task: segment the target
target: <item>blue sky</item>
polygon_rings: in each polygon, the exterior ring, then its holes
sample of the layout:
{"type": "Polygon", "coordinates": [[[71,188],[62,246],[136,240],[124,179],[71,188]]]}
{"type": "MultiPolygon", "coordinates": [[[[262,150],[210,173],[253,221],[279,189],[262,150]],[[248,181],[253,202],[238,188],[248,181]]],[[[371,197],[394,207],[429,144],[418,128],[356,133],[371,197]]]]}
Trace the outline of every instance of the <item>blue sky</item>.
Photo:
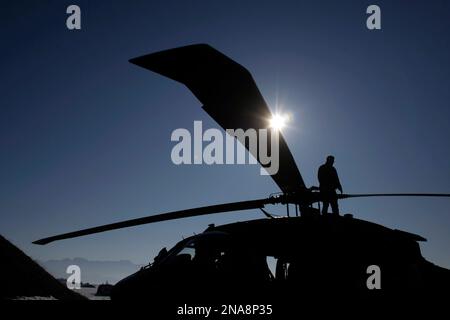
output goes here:
{"type": "MultiPolygon", "coordinates": [[[[217,127],[190,92],[179,84],[128,63],[128,59],[151,52],[194,43],[208,43],[248,68],[252,73],[269,106],[274,110],[276,102],[294,116],[284,134],[307,185],[317,184],[316,171],[327,154],[334,154],[344,190],[349,193],[382,192],[450,192],[449,104],[450,98],[450,4],[446,1],[291,1],[190,1],[17,1],[0,5],[1,60],[0,91],[0,232],[38,260],[80,257],[98,260],[128,259],[137,263],[149,262],[162,246],[171,246],[182,238],[202,231],[208,225],[260,217],[260,212],[242,212],[172,221],[59,242],[42,247],[30,244],[33,240],[58,233],[141,216],[211,204],[264,197],[279,190],[270,178],[260,175],[258,166],[233,165],[211,166],[175,166],[170,159],[172,131],[177,128],[192,129],[194,120],[202,120],[204,128],[217,127]],[[66,7],[74,3],[82,9],[82,31],[68,31],[65,25],[66,7]],[[369,31],[366,27],[366,7],[375,3],[381,7],[383,30],[369,31]]],[[[429,239],[422,247],[426,259],[450,268],[450,201],[446,199],[393,199],[373,198],[341,201],[341,211],[353,213],[357,217],[419,234],[429,239]]],[[[275,207],[270,212],[285,212],[282,207],[275,207]]]]}

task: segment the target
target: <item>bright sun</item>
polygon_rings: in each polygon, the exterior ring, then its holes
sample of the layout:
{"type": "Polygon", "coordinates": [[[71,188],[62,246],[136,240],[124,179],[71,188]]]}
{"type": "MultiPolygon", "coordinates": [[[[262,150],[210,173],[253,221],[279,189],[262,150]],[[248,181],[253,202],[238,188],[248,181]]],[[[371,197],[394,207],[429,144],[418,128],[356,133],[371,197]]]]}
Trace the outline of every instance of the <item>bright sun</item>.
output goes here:
{"type": "Polygon", "coordinates": [[[286,115],[274,114],[270,120],[270,127],[274,129],[279,130],[283,129],[286,125],[289,119],[290,118],[286,115]]]}

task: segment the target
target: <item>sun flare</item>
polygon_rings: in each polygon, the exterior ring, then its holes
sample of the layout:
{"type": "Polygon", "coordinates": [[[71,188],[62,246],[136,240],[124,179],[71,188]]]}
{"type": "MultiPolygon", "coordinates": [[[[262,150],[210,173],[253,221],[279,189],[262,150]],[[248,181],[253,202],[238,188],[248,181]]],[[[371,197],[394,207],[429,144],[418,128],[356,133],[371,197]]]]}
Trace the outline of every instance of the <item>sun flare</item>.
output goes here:
{"type": "Polygon", "coordinates": [[[272,128],[276,130],[280,130],[284,128],[289,120],[289,118],[287,115],[275,114],[274,114],[270,120],[269,123],[270,128],[272,128]]]}

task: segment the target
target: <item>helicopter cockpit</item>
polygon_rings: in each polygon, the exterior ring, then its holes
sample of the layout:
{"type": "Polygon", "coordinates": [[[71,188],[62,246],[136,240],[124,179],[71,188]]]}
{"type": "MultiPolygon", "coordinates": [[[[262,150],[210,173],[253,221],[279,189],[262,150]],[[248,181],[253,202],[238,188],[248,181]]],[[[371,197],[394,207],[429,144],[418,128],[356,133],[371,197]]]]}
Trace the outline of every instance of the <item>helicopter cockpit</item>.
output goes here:
{"type": "Polygon", "coordinates": [[[198,279],[205,279],[204,283],[210,284],[215,283],[222,282],[222,285],[229,285],[233,283],[267,283],[274,279],[264,256],[255,253],[249,248],[241,243],[237,243],[231,235],[223,232],[207,232],[188,239],[177,246],[167,254],[166,258],[161,261],[155,268],[169,268],[178,273],[182,273],[186,276],[194,278],[198,283],[198,279]]]}

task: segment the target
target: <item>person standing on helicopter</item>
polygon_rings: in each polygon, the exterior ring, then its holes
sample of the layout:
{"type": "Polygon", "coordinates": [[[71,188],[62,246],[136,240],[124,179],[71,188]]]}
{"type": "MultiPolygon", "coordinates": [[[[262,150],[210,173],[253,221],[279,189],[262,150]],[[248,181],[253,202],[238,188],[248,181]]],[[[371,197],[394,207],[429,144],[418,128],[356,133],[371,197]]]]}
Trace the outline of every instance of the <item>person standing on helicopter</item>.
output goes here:
{"type": "Polygon", "coordinates": [[[336,170],[334,166],[334,156],[328,155],[325,163],[319,167],[318,173],[319,187],[321,193],[323,197],[323,204],[322,213],[323,215],[327,214],[329,205],[331,204],[332,211],[334,215],[339,215],[339,210],[337,198],[336,189],[342,194],[343,190],[336,170]]]}

